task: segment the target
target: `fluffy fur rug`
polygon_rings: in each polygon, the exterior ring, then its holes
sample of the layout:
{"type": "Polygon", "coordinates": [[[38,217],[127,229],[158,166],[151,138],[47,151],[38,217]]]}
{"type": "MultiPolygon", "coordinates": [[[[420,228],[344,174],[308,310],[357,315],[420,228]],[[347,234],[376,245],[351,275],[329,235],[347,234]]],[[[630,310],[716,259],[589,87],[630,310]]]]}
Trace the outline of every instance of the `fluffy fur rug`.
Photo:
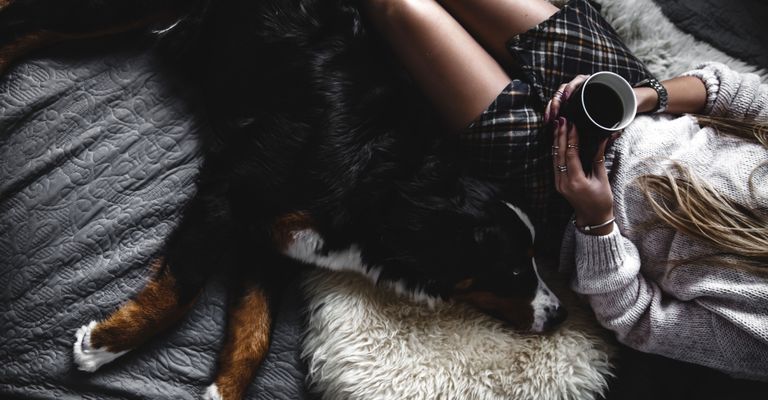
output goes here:
{"type": "Polygon", "coordinates": [[[304,342],[304,357],[308,360],[310,382],[326,399],[590,399],[606,387],[606,375],[610,373],[611,346],[585,310],[574,306],[576,302],[568,298],[568,292],[550,286],[569,309],[569,318],[561,329],[549,336],[520,335],[506,329],[497,321],[463,305],[439,303],[432,308],[413,303],[387,290],[375,290],[366,279],[350,273],[327,273],[317,271],[305,282],[310,301],[310,318],[304,342]]]}
{"type": "MultiPolygon", "coordinates": [[[[438,304],[433,308],[409,302],[388,291],[375,289],[364,279],[354,275],[317,271],[308,278],[305,286],[309,302],[309,323],[304,342],[304,355],[309,365],[309,378],[314,390],[321,392],[324,399],[593,399],[605,390],[611,369],[612,342],[609,334],[598,327],[589,314],[567,290],[557,289],[566,287],[565,282],[553,282],[553,288],[570,310],[569,319],[559,331],[549,336],[520,335],[505,329],[497,322],[463,306],[438,304]]],[[[603,14],[613,25],[628,45],[659,79],[673,77],[704,61],[721,61],[740,71],[759,73],[765,81],[768,71],[758,70],[684,34],[666,19],[652,0],[598,0],[603,14]]]]}

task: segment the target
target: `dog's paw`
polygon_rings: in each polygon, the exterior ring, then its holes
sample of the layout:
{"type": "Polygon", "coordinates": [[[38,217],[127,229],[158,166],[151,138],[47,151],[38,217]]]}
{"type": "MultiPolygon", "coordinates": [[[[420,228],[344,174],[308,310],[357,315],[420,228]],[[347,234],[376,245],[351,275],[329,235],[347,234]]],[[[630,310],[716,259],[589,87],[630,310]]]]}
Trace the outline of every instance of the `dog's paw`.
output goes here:
{"type": "Polygon", "coordinates": [[[91,321],[88,325],[84,325],[76,331],[76,340],[73,346],[74,359],[77,365],[79,370],[84,371],[91,372],[95,371],[102,366],[112,361],[128,352],[128,350],[115,353],[109,351],[104,347],[96,349],[91,346],[90,337],[93,330],[97,325],[97,321],[91,321]]]}
{"type": "Polygon", "coordinates": [[[202,400],[224,400],[219,391],[218,387],[215,383],[209,386],[208,386],[205,392],[202,397],[202,400]]]}

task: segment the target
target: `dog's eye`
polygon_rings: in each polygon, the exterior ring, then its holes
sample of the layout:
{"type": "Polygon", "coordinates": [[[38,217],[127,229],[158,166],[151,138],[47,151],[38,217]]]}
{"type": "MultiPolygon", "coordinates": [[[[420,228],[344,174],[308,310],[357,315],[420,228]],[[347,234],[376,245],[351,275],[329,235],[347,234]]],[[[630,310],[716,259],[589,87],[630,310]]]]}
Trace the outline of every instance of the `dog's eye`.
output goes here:
{"type": "Polygon", "coordinates": [[[512,270],[512,274],[513,276],[517,276],[521,275],[522,271],[521,269],[517,268],[516,268],[512,270]]]}

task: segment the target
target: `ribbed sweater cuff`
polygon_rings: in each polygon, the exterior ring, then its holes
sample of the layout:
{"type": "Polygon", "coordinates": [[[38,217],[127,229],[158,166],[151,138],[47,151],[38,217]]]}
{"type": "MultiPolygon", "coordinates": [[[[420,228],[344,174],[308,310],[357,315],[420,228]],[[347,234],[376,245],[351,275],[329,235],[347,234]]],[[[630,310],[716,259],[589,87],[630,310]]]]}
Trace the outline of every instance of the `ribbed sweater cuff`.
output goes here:
{"type": "Polygon", "coordinates": [[[639,263],[628,259],[627,250],[624,245],[624,240],[617,225],[614,223],[614,229],[610,234],[602,236],[592,236],[576,231],[576,263],[577,273],[573,285],[574,290],[583,294],[595,294],[606,293],[618,290],[626,286],[628,282],[635,278],[639,270],[639,263]]]}
{"type": "Polygon", "coordinates": [[[693,76],[699,78],[705,85],[707,93],[707,102],[704,110],[704,114],[712,114],[720,87],[720,79],[711,68],[705,68],[709,64],[703,64],[698,69],[686,72],[681,76],[693,76]]]}

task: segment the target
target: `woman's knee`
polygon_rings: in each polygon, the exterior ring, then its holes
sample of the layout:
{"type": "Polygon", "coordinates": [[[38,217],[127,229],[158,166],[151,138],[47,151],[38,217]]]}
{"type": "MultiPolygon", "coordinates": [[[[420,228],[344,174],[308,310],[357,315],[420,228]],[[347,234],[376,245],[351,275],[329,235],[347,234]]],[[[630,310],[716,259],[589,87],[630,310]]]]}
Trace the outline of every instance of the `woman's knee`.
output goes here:
{"type": "Polygon", "coordinates": [[[405,18],[411,18],[416,15],[427,14],[430,7],[439,6],[436,0],[364,0],[366,10],[371,17],[378,20],[387,20],[396,21],[405,18]]]}

